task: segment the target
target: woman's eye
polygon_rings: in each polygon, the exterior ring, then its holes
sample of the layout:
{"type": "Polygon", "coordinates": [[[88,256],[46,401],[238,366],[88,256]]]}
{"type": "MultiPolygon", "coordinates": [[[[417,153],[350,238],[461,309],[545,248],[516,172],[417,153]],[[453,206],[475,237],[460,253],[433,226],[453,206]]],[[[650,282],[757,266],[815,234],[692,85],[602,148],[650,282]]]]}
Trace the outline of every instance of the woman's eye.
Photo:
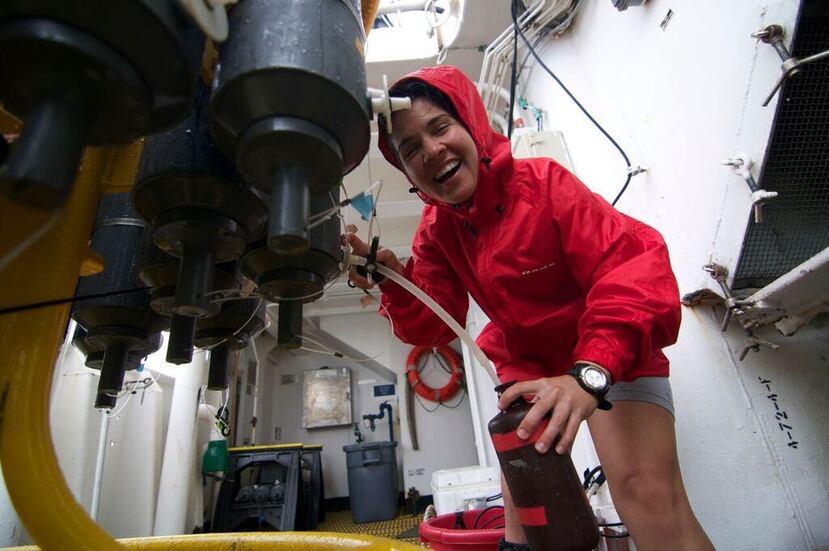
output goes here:
{"type": "Polygon", "coordinates": [[[444,133],[449,127],[449,124],[442,124],[438,126],[437,126],[435,130],[435,134],[440,135],[444,133]]]}

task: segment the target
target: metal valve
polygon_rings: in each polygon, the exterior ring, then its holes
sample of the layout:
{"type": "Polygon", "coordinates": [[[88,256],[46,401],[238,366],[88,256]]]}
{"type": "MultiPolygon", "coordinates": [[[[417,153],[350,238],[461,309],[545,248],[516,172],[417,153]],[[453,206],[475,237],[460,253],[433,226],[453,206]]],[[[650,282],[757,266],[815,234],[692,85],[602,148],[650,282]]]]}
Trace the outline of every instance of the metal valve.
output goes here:
{"type": "Polygon", "coordinates": [[[755,223],[762,223],[763,219],[763,207],[767,204],[769,199],[777,197],[778,193],[773,191],[768,191],[761,188],[757,183],[751,172],[752,163],[751,159],[744,155],[739,155],[733,158],[721,161],[721,164],[732,167],[737,174],[744,179],[751,191],[750,199],[752,204],[755,223]]]}
{"type": "Polygon", "coordinates": [[[751,34],[751,36],[773,46],[783,62],[781,66],[782,73],[765,99],[762,105],[767,106],[786,80],[798,73],[801,66],[825,58],[829,57],[829,50],[828,50],[800,59],[793,57],[784,44],[785,31],[783,27],[779,25],[773,24],[751,34]]]}

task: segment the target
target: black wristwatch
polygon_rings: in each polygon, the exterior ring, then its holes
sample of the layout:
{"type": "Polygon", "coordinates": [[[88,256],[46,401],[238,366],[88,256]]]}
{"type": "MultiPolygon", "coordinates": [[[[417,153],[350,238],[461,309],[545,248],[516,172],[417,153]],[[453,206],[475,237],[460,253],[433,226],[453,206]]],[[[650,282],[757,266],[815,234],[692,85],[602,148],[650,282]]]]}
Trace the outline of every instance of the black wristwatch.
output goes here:
{"type": "Polygon", "coordinates": [[[602,369],[594,365],[587,363],[576,363],[567,373],[575,378],[581,387],[587,392],[597,398],[598,402],[597,408],[603,410],[610,410],[612,405],[605,397],[610,388],[610,380],[606,372],[602,369]]]}

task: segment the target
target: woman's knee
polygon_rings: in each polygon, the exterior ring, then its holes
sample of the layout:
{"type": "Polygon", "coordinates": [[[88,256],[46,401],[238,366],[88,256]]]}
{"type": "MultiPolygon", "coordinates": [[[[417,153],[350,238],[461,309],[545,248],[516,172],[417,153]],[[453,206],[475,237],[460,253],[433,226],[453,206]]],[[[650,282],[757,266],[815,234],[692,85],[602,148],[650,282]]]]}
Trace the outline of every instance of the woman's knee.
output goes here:
{"type": "Polygon", "coordinates": [[[625,509],[634,508],[640,511],[651,511],[663,515],[684,509],[687,503],[687,499],[681,479],[677,473],[662,469],[635,468],[608,479],[612,496],[618,507],[625,509]]]}

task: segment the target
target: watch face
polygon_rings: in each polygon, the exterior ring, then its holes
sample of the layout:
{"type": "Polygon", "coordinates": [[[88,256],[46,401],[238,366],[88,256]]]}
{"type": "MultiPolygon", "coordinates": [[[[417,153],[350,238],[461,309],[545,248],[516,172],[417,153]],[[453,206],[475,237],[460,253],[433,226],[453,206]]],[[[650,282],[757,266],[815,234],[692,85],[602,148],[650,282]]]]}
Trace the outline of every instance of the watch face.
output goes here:
{"type": "Polygon", "coordinates": [[[607,382],[605,374],[599,369],[592,367],[587,367],[582,372],[582,379],[587,386],[596,390],[601,390],[606,386],[607,382]]]}

